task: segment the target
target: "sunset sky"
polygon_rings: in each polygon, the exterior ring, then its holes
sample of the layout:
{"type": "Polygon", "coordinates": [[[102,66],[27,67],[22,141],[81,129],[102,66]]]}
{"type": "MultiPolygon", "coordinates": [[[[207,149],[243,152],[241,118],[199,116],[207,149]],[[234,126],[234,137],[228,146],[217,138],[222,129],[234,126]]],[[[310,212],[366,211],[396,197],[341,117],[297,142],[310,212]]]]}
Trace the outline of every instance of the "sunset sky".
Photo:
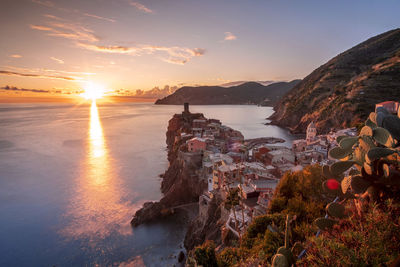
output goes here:
{"type": "Polygon", "coordinates": [[[13,86],[20,88],[66,93],[79,91],[88,80],[101,85],[110,90],[148,90],[155,87],[193,85],[213,85],[242,80],[290,80],[304,77],[317,67],[339,53],[375,35],[400,26],[400,1],[297,1],[193,0],[68,0],[0,0],[0,87],[13,86]]]}

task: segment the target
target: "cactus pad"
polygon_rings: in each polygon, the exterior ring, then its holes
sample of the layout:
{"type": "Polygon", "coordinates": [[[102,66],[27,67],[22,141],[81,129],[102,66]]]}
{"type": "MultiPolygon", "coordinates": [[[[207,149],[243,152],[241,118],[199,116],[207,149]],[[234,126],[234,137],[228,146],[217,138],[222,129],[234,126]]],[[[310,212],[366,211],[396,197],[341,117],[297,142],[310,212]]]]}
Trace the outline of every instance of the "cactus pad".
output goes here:
{"type": "Polygon", "coordinates": [[[332,219],[326,218],[317,218],[315,221],[315,223],[320,230],[327,230],[332,228],[332,227],[338,222],[332,219]]]}
{"type": "Polygon", "coordinates": [[[351,148],[346,150],[339,147],[335,147],[329,151],[329,156],[336,159],[342,159],[351,154],[352,153],[352,149],[351,148]]]}
{"type": "Polygon", "coordinates": [[[290,266],[286,257],[282,254],[275,254],[272,259],[272,267],[288,267],[290,266]]]}
{"type": "Polygon", "coordinates": [[[338,161],[340,162],[336,162],[331,165],[330,168],[331,173],[335,175],[340,175],[350,168],[351,167],[357,162],[353,161],[338,161]]]}
{"type": "Polygon", "coordinates": [[[395,144],[393,137],[391,135],[388,130],[385,129],[380,127],[378,127],[373,130],[373,138],[380,144],[387,147],[393,147],[395,144]]]}
{"type": "Polygon", "coordinates": [[[371,184],[370,182],[365,179],[361,176],[353,176],[351,180],[351,187],[355,194],[360,194],[364,193],[371,184]]]}
{"type": "Polygon", "coordinates": [[[333,203],[329,203],[326,207],[326,210],[329,215],[329,216],[341,219],[346,217],[345,213],[345,209],[344,206],[338,203],[332,202],[333,203]]]}

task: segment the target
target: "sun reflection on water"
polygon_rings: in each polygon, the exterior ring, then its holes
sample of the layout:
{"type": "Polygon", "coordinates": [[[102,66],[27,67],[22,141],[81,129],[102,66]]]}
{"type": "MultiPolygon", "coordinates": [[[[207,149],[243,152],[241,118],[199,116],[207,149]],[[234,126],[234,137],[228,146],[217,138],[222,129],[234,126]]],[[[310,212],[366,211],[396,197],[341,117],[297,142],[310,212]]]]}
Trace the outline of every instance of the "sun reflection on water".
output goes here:
{"type": "Polygon", "coordinates": [[[88,144],[87,148],[86,159],[83,164],[82,172],[77,179],[76,186],[76,192],[72,195],[70,204],[65,215],[68,222],[66,227],[61,231],[66,237],[75,238],[88,238],[92,241],[105,238],[113,232],[117,232],[120,234],[131,234],[132,230],[129,226],[129,220],[134,209],[133,205],[122,199],[125,197],[125,192],[115,172],[111,159],[110,159],[97,106],[95,101],[93,101],[90,110],[90,120],[87,140],[88,144]]]}

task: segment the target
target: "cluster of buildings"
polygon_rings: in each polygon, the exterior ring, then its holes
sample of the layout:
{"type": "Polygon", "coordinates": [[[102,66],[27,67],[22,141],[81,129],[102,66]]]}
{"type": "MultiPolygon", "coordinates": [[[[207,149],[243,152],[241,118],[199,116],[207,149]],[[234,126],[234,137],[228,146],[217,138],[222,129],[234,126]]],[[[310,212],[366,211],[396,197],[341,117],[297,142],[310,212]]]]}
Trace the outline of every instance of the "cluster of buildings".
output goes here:
{"type": "Polygon", "coordinates": [[[357,135],[357,128],[349,128],[336,131],[331,131],[330,133],[321,135],[317,135],[317,130],[315,125],[312,121],[308,126],[306,132],[306,138],[304,139],[294,140],[292,144],[292,150],[295,156],[295,160],[298,165],[304,166],[317,163],[324,165],[332,163],[332,159],[330,159],[328,155],[328,151],[332,148],[338,145],[335,139],[339,136],[347,135],[348,136],[353,136],[357,135]]]}
{"type": "MultiPolygon", "coordinates": [[[[329,158],[328,151],[337,145],[336,138],[343,135],[352,136],[357,135],[357,128],[351,128],[335,131],[325,134],[318,135],[316,126],[313,121],[307,127],[305,139],[293,140],[291,148],[270,142],[251,144],[245,141],[243,135],[239,132],[221,124],[219,120],[202,118],[193,120],[191,126],[186,133],[181,133],[180,138],[184,138],[185,142],[184,150],[186,153],[200,155],[202,168],[198,172],[199,177],[207,181],[208,187],[206,192],[201,196],[200,201],[205,208],[215,194],[225,199],[232,190],[237,190],[240,196],[239,204],[232,208],[226,217],[226,227],[237,235],[244,231],[254,216],[265,214],[270,200],[281,177],[287,171],[297,171],[308,165],[318,163],[322,165],[331,164],[334,160],[329,158]]],[[[400,103],[389,101],[377,105],[397,111],[400,103]]]]}

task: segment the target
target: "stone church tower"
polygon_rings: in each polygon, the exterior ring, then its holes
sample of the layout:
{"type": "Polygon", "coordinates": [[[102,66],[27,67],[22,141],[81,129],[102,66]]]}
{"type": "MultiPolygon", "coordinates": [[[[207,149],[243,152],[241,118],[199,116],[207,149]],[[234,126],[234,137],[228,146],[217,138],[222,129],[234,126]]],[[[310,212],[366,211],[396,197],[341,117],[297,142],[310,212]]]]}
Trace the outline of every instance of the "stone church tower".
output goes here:
{"type": "Polygon", "coordinates": [[[306,138],[307,144],[308,144],[316,140],[317,131],[314,122],[311,122],[308,126],[306,132],[306,138]]]}

